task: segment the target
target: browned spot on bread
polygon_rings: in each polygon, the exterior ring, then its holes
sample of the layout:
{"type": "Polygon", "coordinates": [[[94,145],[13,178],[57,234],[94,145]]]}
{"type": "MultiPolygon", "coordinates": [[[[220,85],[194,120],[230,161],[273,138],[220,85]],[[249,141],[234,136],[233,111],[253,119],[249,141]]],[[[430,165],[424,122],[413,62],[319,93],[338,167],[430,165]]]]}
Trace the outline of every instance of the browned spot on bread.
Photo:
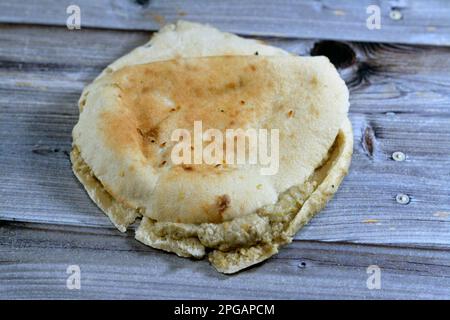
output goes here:
{"type": "MultiPolygon", "coordinates": [[[[127,151],[143,155],[142,165],[149,164],[158,167],[164,159],[160,151],[163,146],[162,141],[169,141],[174,128],[186,129],[192,133],[194,121],[202,121],[203,129],[215,128],[224,132],[230,126],[237,128],[256,127],[260,126],[258,119],[268,118],[273,112],[273,104],[270,97],[274,96],[273,89],[277,90],[272,77],[272,68],[263,57],[245,56],[232,56],[228,57],[214,57],[190,59],[182,59],[144,64],[125,67],[111,74],[111,80],[120,90],[123,98],[117,100],[114,109],[114,114],[103,118],[106,136],[111,148],[117,152],[125,152],[124,145],[127,151]],[[258,108],[242,108],[244,104],[250,106],[257,104],[258,108]]],[[[217,172],[212,165],[202,171],[217,172]]]]}
{"type": "Polygon", "coordinates": [[[203,90],[200,88],[195,88],[194,90],[195,96],[199,98],[203,97],[203,90]]]}
{"type": "Polygon", "coordinates": [[[182,164],[181,167],[182,165],[183,170],[188,171],[194,171],[193,167],[189,165],[182,164]]]}
{"type": "Polygon", "coordinates": [[[318,83],[319,83],[317,78],[316,75],[313,75],[310,81],[311,86],[316,87],[317,87],[318,83]]]}
{"type": "Polygon", "coordinates": [[[158,129],[156,126],[145,131],[140,128],[137,128],[137,130],[140,135],[146,142],[155,143],[158,137],[158,129]]]}
{"type": "Polygon", "coordinates": [[[165,159],[164,162],[163,160],[160,164],[160,167],[164,166],[167,162],[165,159]]]}
{"type": "Polygon", "coordinates": [[[309,107],[309,111],[311,115],[312,114],[315,117],[319,117],[320,114],[319,111],[315,105],[311,104],[309,107]]]}
{"type": "Polygon", "coordinates": [[[136,129],[140,136],[141,136],[144,140],[145,136],[141,129],[140,128],[136,128],[136,129]]]}
{"type": "Polygon", "coordinates": [[[230,207],[231,200],[229,196],[230,195],[225,194],[217,197],[217,202],[218,212],[221,216],[224,213],[226,209],[230,207]]]}
{"type": "Polygon", "coordinates": [[[116,149],[120,152],[122,152],[128,147],[138,147],[142,138],[142,132],[137,129],[137,123],[134,117],[132,117],[126,114],[122,114],[115,112],[105,112],[100,115],[101,126],[100,126],[107,141],[116,149]],[[121,134],[114,134],[119,133],[121,134]]]}
{"type": "Polygon", "coordinates": [[[232,82],[231,82],[227,84],[226,83],[226,88],[229,89],[236,89],[236,83],[232,82]]]}
{"type": "MultiPolygon", "coordinates": [[[[268,68],[265,60],[251,57],[211,57],[213,58],[190,59],[179,59],[177,67],[172,63],[162,62],[126,67],[114,73],[116,80],[126,93],[122,106],[128,109],[137,116],[142,128],[150,128],[164,120],[169,112],[182,111],[175,116],[180,120],[178,124],[180,128],[191,128],[194,121],[202,120],[204,124],[214,128],[223,128],[226,119],[218,118],[213,114],[211,109],[218,106],[226,113],[230,112],[230,117],[236,114],[235,110],[241,108],[235,101],[244,101],[240,104],[257,99],[261,99],[267,91],[265,86],[270,84],[266,82],[268,68]],[[165,99],[169,99],[176,105],[168,109],[160,106],[165,99]],[[242,68],[251,65],[256,70],[250,74],[242,68]],[[180,104],[186,105],[188,107],[180,111],[180,104]],[[229,60],[224,63],[224,59],[229,60]],[[257,59],[261,61],[251,61],[257,59]],[[128,77],[128,81],[123,80],[128,77]]],[[[258,114],[264,114],[270,112],[270,104],[253,109],[246,109],[244,113],[239,115],[239,126],[243,126],[258,118],[258,114]]]]}

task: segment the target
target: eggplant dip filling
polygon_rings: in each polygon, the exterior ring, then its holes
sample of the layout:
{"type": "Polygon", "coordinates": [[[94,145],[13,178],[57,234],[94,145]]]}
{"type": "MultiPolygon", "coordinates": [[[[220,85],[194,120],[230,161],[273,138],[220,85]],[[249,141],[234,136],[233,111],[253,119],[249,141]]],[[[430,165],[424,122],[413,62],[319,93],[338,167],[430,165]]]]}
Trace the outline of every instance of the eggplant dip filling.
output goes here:
{"type": "Polygon", "coordinates": [[[290,243],[297,232],[321,209],[337,190],[350,165],[353,147],[352,129],[348,116],[348,90],[333,65],[324,57],[300,57],[257,41],[222,32],[209,26],[186,22],[165,26],[147,43],[109,65],[83,92],[79,101],[80,117],[74,128],[71,161],[74,174],[83,185],[90,197],[120,231],[124,232],[137,219],[141,220],[135,236],[137,240],[151,247],[175,253],[179,256],[201,259],[207,255],[212,265],[221,273],[234,273],[265,260],[277,253],[280,246],[290,243]],[[175,164],[170,154],[176,144],[170,138],[175,129],[183,128],[192,134],[194,121],[201,121],[204,127],[216,129],[222,133],[229,129],[249,128],[279,131],[279,167],[275,174],[261,175],[261,164],[175,164]]]}
{"type": "Polygon", "coordinates": [[[348,172],[349,163],[347,159],[351,157],[353,145],[350,122],[346,121],[340,131],[323,164],[319,166],[305,184],[292,187],[280,195],[278,201],[274,204],[264,206],[251,214],[221,223],[204,223],[199,225],[195,224],[167,222],[159,222],[146,216],[142,209],[136,209],[116,200],[104,187],[81,157],[78,148],[74,146],[70,155],[75,175],[85,187],[89,195],[98,206],[103,210],[118,229],[123,232],[138,218],[142,218],[136,233],[136,239],[149,246],[169,252],[173,252],[182,257],[192,257],[200,260],[208,253],[209,262],[221,273],[234,273],[265,260],[277,253],[280,246],[291,242],[297,230],[306,224],[315,214],[319,212],[336,191],[337,187],[348,172]]]}

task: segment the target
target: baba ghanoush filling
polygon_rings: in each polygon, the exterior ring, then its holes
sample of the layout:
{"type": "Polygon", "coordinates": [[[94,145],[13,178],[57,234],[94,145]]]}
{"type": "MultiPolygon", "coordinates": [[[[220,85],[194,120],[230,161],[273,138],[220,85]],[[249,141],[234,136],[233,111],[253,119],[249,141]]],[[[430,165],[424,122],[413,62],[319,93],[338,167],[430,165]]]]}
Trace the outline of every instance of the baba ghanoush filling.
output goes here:
{"type": "Polygon", "coordinates": [[[338,175],[338,179],[331,180],[338,184],[345,175],[349,166],[340,164],[339,158],[351,151],[352,142],[344,130],[340,130],[333,144],[323,162],[315,171],[305,184],[291,187],[280,195],[276,203],[264,206],[252,213],[220,223],[208,223],[196,224],[169,222],[159,222],[146,216],[145,212],[140,208],[133,208],[115,198],[100,181],[82,158],[78,146],[73,146],[71,157],[74,173],[83,184],[90,196],[108,216],[117,228],[123,232],[138,218],[142,218],[136,233],[136,239],[149,246],[169,252],[173,252],[182,257],[190,257],[200,259],[208,255],[210,263],[219,271],[225,273],[233,273],[265,260],[278,252],[278,247],[291,242],[296,231],[310,220],[324,205],[337,189],[337,185],[326,186],[327,191],[317,189],[326,184],[327,174],[338,166],[338,170],[333,170],[338,175]],[[307,201],[313,201],[306,210],[302,210],[307,201]],[[312,197],[316,193],[318,197],[312,197]],[[292,227],[294,221],[296,226],[292,227]]]}

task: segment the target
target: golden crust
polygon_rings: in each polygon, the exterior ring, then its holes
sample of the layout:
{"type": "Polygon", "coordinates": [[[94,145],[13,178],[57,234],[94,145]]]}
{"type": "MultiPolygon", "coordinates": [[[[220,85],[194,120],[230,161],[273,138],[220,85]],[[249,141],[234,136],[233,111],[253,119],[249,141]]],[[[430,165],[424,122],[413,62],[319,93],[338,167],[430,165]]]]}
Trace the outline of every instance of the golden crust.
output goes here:
{"type": "Polygon", "coordinates": [[[317,213],[333,195],[348,170],[352,151],[352,130],[346,115],[348,105],[348,91],[332,65],[324,58],[305,58],[291,57],[284,51],[200,25],[183,22],[166,27],[147,44],[111,64],[83,93],[79,101],[80,121],[74,129],[74,146],[71,156],[74,172],[94,202],[106,213],[119,230],[124,231],[138,216],[145,215],[135,235],[139,241],[156,248],[177,253],[181,256],[200,258],[206,254],[205,248],[212,248],[209,259],[219,272],[233,273],[266,259],[277,252],[280,245],[290,242],[297,231],[317,213]],[[168,165],[162,171],[160,166],[165,160],[162,145],[167,148],[167,136],[171,129],[184,126],[199,119],[216,128],[251,126],[259,128],[282,128],[280,148],[280,175],[272,179],[263,178],[248,168],[232,167],[219,171],[209,166],[197,165],[189,169],[168,165]],[[261,55],[281,55],[285,57],[220,57],[185,59],[180,57],[253,54],[255,50],[261,55]],[[224,105],[218,118],[213,112],[217,105],[224,105]],[[179,58],[164,62],[133,66],[137,64],[179,58]],[[263,192],[258,193],[254,186],[262,186],[263,192]],[[182,110],[189,105],[174,118],[171,113],[182,110]],[[241,181],[237,190],[235,181],[241,181]],[[288,97],[281,101],[277,97],[288,97]]]}
{"type": "MultiPolygon", "coordinates": [[[[119,201],[143,210],[143,215],[159,221],[195,223],[227,221],[253,212],[262,206],[276,201],[277,195],[293,185],[304,183],[323,160],[334,140],[348,109],[348,91],[331,63],[325,58],[242,56],[225,56],[174,60],[126,67],[103,77],[91,91],[74,131],[74,142],[79,148],[83,158],[107,190],[119,201]],[[174,129],[186,129],[194,137],[194,121],[202,121],[203,130],[213,128],[225,134],[228,129],[279,130],[279,170],[273,175],[261,176],[262,164],[217,166],[213,164],[193,164],[188,167],[172,163],[171,152],[175,142],[170,139],[174,129]]],[[[224,139],[222,149],[226,148],[224,139]]]]}

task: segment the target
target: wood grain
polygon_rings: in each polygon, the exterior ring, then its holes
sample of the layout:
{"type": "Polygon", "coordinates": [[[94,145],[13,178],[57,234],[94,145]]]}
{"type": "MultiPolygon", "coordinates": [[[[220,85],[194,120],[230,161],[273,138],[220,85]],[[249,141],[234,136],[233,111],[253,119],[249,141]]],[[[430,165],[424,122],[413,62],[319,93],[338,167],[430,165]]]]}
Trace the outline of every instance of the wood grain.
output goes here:
{"type": "Polygon", "coordinates": [[[406,298],[415,299],[447,298],[450,293],[450,255],[444,250],[408,249],[404,248],[351,245],[335,243],[320,243],[309,241],[297,241],[286,247],[278,255],[264,263],[249,270],[230,276],[219,274],[204,260],[200,261],[189,260],[149,248],[135,241],[130,234],[124,235],[111,230],[21,223],[1,223],[0,228],[0,298],[110,299],[307,299],[368,299],[406,298]],[[68,265],[79,265],[81,272],[81,290],[68,290],[66,286],[68,265]],[[366,283],[368,278],[367,269],[369,265],[378,265],[381,271],[381,290],[368,290],[366,283]]]}
{"type": "MultiPolygon", "coordinates": [[[[319,38],[361,41],[442,45],[450,45],[450,2],[443,0],[378,1],[366,0],[359,1],[337,0],[322,0],[318,1],[294,0],[269,1],[253,0],[242,1],[236,0],[227,1],[191,0],[162,0],[140,1],[148,4],[141,5],[136,1],[99,0],[99,1],[79,0],[75,2],[81,8],[81,28],[96,28],[136,30],[156,30],[163,24],[181,19],[213,24],[223,30],[242,34],[311,39],[319,38]],[[366,25],[366,21],[369,16],[366,12],[367,6],[379,3],[381,14],[381,29],[369,30],[366,25]],[[401,19],[395,21],[389,17],[392,10],[401,11],[401,19]]],[[[36,2],[17,0],[0,2],[0,23],[18,23],[65,26],[68,15],[65,9],[74,2],[70,0],[43,0],[36,2]]]]}
{"type": "MultiPolygon", "coordinates": [[[[267,263],[231,277],[216,273],[206,261],[194,262],[145,247],[133,239],[133,230],[124,235],[117,231],[91,201],[72,174],[68,155],[71,145],[71,131],[78,118],[77,101],[82,89],[109,63],[148,39],[151,33],[139,31],[87,29],[72,31],[59,27],[11,25],[0,25],[0,298],[246,298],[251,299],[288,298],[450,298],[450,276],[450,59],[450,47],[349,42],[357,57],[355,64],[339,71],[351,89],[351,118],[355,135],[354,156],[350,172],[335,197],[315,219],[297,234],[295,241],[267,263]],[[65,285],[67,265],[79,264],[82,272],[82,291],[68,290],[65,285]],[[382,290],[368,290],[366,268],[374,263],[382,269],[382,290]],[[397,193],[409,194],[411,201],[407,206],[399,204],[394,200],[397,193]],[[392,161],[393,151],[403,151],[407,157],[405,162],[392,161]]],[[[266,37],[262,40],[301,55],[307,55],[319,40],[266,37]]],[[[14,2],[15,10],[22,7],[20,2],[14,2]]]]}

